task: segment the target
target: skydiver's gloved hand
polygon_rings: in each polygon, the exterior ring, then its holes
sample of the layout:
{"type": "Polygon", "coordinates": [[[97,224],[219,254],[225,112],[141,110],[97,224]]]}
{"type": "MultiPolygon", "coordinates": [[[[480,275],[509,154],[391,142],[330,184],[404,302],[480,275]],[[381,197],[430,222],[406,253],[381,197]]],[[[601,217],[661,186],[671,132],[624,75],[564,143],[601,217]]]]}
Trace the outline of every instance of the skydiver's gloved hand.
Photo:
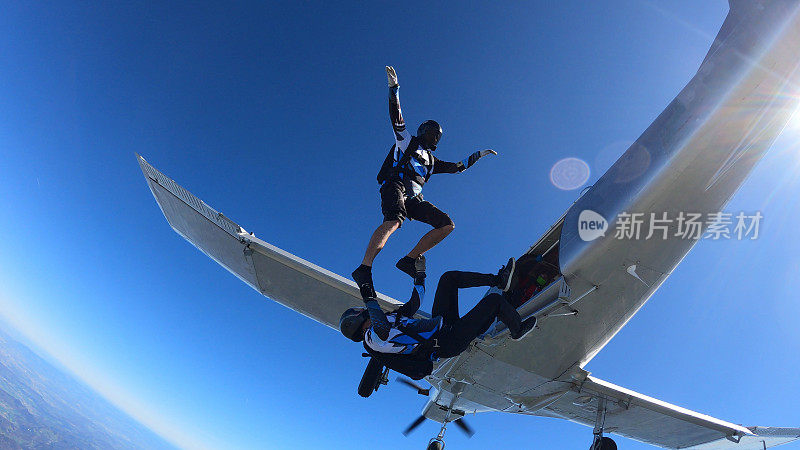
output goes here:
{"type": "Polygon", "coordinates": [[[386,70],[388,81],[388,87],[390,88],[394,88],[399,86],[397,76],[395,71],[393,67],[391,66],[386,66],[386,70]]]}
{"type": "Polygon", "coordinates": [[[468,156],[466,159],[461,161],[457,163],[459,171],[463,171],[465,170],[477,162],[477,161],[485,156],[492,155],[497,155],[498,153],[491,149],[485,149],[487,150],[477,151],[468,156]]]}

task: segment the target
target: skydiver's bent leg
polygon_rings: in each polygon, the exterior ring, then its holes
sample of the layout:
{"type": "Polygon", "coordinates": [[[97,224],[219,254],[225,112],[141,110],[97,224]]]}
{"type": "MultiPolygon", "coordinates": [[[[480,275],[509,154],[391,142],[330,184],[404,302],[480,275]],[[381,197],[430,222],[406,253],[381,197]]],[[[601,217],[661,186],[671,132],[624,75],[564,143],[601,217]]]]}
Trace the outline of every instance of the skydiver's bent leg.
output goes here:
{"type": "Polygon", "coordinates": [[[535,318],[526,320],[524,324],[515,308],[500,293],[491,293],[483,298],[475,307],[451,326],[443,329],[438,335],[438,347],[434,349],[434,356],[438,358],[447,358],[456,356],[468,348],[473,340],[487,331],[496,318],[500,319],[509,329],[511,337],[517,339],[535,326],[535,318]]]}
{"type": "Polygon", "coordinates": [[[421,195],[417,196],[407,200],[406,205],[409,217],[431,225],[434,229],[425,234],[419,241],[415,247],[408,253],[407,258],[415,259],[434,247],[452,232],[455,227],[453,222],[449,216],[440,210],[430,202],[423,200],[421,195]]]}
{"type": "Polygon", "coordinates": [[[415,259],[437,245],[454,230],[454,224],[450,224],[442,227],[431,230],[422,237],[417,244],[407,255],[408,258],[415,259]]]}
{"type": "Polygon", "coordinates": [[[457,321],[449,327],[442,330],[436,338],[438,338],[438,347],[434,349],[434,356],[438,358],[447,358],[456,356],[468,348],[469,344],[478,336],[486,332],[496,318],[500,305],[504,301],[499,294],[494,293],[486,296],[462,318],[457,321]]]}
{"type": "Polygon", "coordinates": [[[483,286],[493,286],[497,283],[498,279],[497,275],[472,272],[453,271],[449,271],[441,275],[437,288],[434,299],[432,310],[432,316],[441,316],[445,326],[453,325],[459,321],[460,317],[458,305],[458,289],[465,288],[483,286]]]}

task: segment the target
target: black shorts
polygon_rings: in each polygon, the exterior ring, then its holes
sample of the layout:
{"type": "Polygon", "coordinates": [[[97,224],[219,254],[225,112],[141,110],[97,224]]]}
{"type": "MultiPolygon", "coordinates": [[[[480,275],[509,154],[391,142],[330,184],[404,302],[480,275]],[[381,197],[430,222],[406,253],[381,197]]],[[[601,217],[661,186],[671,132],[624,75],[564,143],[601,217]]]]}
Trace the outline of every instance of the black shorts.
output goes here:
{"type": "Polygon", "coordinates": [[[407,218],[429,224],[435,228],[439,228],[454,224],[449,216],[431,203],[423,199],[422,194],[409,198],[405,198],[405,190],[403,186],[400,182],[392,181],[387,181],[380,187],[381,203],[381,207],[384,218],[384,221],[391,221],[398,220],[402,226],[403,219],[407,218]]]}

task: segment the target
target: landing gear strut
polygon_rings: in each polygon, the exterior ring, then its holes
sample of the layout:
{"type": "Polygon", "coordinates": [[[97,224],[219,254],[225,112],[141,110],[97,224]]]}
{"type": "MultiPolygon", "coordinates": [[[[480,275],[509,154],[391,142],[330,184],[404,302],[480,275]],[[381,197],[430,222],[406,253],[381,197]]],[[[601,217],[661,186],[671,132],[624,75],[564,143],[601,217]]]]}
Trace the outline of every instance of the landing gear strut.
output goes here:
{"type": "MultiPolygon", "coordinates": [[[[427,450],[443,450],[445,446],[444,439],[446,428],[449,423],[453,423],[465,433],[469,437],[475,434],[470,426],[465,423],[462,412],[455,413],[463,417],[451,421],[452,410],[448,409],[444,420],[441,427],[440,431],[436,437],[431,439],[428,444],[427,450]]],[[[420,416],[417,420],[408,427],[403,434],[407,436],[410,432],[425,420],[425,416],[420,416]]]]}
{"type": "MultiPolygon", "coordinates": [[[[437,436],[428,442],[427,450],[443,450],[445,446],[444,439],[444,435],[448,424],[452,422],[465,433],[468,437],[472,437],[475,433],[472,429],[466,422],[464,418],[465,412],[457,410],[454,412],[453,407],[461,391],[460,388],[448,407],[436,404],[440,410],[447,411],[442,423],[441,428],[437,436]],[[451,418],[454,414],[457,418],[453,419],[451,418]]],[[[398,376],[397,381],[409,386],[420,394],[426,396],[430,395],[431,389],[424,389],[412,381],[398,376]]],[[[423,414],[416,419],[403,433],[406,437],[415,429],[426,420],[426,416],[423,414]]]]}
{"type": "Polygon", "coordinates": [[[614,440],[608,437],[603,436],[606,414],[607,410],[606,403],[606,399],[602,397],[598,397],[598,403],[597,414],[595,426],[593,433],[594,435],[594,440],[589,450],[617,450],[617,446],[614,440]]]}
{"type": "Polygon", "coordinates": [[[446,414],[445,419],[442,424],[439,434],[428,443],[427,450],[444,450],[444,436],[452,410],[448,409],[446,414]]]}

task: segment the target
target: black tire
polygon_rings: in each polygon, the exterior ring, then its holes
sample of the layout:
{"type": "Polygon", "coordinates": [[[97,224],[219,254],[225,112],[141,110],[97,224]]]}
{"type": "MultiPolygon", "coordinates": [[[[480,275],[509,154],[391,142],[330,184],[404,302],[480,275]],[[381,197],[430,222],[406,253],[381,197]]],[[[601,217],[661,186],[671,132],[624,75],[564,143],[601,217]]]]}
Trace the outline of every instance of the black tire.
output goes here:
{"type": "Polygon", "coordinates": [[[382,363],[371,357],[368,363],[358,387],[358,394],[365,398],[369,397],[376,389],[378,385],[384,367],[382,363]]]}
{"type": "Polygon", "coordinates": [[[617,450],[617,445],[613,439],[603,436],[601,440],[592,444],[589,450],[617,450]]]}
{"type": "Polygon", "coordinates": [[[444,444],[442,441],[434,440],[427,446],[427,450],[443,450],[444,446],[444,444]]]}
{"type": "Polygon", "coordinates": [[[601,450],[617,450],[617,446],[616,442],[612,439],[608,437],[603,437],[601,443],[601,450]]]}

